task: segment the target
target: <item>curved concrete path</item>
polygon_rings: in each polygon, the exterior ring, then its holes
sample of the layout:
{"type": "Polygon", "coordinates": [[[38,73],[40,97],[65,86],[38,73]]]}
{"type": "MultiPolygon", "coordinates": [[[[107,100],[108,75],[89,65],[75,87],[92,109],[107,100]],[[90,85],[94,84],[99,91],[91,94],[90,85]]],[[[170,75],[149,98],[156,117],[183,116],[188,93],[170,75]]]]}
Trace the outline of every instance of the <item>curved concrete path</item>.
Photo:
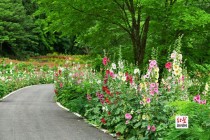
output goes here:
{"type": "Polygon", "coordinates": [[[72,113],[68,112],[57,106],[57,105],[53,99],[54,94],[53,91],[53,85],[49,84],[47,85],[37,85],[25,88],[17,91],[13,94],[0,102],[0,140],[115,140],[110,135],[106,134],[90,125],[84,122],[83,120],[72,113]]]}

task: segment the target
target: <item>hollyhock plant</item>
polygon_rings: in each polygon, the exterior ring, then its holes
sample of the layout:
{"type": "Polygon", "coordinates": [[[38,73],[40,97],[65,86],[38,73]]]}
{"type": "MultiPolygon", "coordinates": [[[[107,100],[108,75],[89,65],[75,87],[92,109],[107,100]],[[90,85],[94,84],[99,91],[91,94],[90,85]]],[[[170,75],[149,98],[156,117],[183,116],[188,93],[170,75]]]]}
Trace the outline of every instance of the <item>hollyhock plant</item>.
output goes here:
{"type": "Polygon", "coordinates": [[[106,122],[105,118],[102,118],[101,121],[103,124],[106,124],[106,122]]]}
{"type": "Polygon", "coordinates": [[[135,69],[134,70],[134,74],[138,74],[136,73],[140,74],[140,70],[137,68],[135,69]]]}
{"type": "Polygon", "coordinates": [[[149,130],[150,132],[151,127],[149,124],[147,127],[148,132],[149,130]]]}
{"type": "Polygon", "coordinates": [[[106,57],[104,57],[102,61],[103,65],[106,66],[109,61],[110,60],[106,57]]]}
{"type": "Polygon", "coordinates": [[[171,62],[167,62],[165,65],[165,68],[169,70],[170,71],[172,67],[172,63],[171,62]]]}
{"type": "Polygon", "coordinates": [[[156,127],[154,125],[151,127],[151,131],[154,132],[156,131],[156,127]]]}
{"type": "Polygon", "coordinates": [[[152,68],[157,66],[157,61],[155,60],[149,60],[150,64],[149,63],[149,68],[152,68]]]}
{"type": "Polygon", "coordinates": [[[63,86],[63,83],[60,83],[60,88],[64,87],[63,86]]]}
{"type": "Polygon", "coordinates": [[[131,120],[132,119],[132,115],[130,113],[126,113],[125,115],[125,119],[131,120]]]}
{"type": "Polygon", "coordinates": [[[87,94],[87,99],[90,101],[92,98],[90,94],[87,94]]]}
{"type": "Polygon", "coordinates": [[[200,102],[200,95],[195,95],[197,96],[193,96],[195,97],[193,98],[195,102],[200,102]]]}
{"type": "Polygon", "coordinates": [[[151,101],[150,97],[149,99],[148,97],[146,100],[147,103],[150,103],[151,101]]]}
{"type": "Polygon", "coordinates": [[[177,52],[175,51],[173,51],[172,55],[171,53],[171,58],[173,59],[177,58],[176,57],[177,52]]]}
{"type": "Polygon", "coordinates": [[[112,63],[112,69],[116,69],[116,64],[114,63],[112,63]]]}

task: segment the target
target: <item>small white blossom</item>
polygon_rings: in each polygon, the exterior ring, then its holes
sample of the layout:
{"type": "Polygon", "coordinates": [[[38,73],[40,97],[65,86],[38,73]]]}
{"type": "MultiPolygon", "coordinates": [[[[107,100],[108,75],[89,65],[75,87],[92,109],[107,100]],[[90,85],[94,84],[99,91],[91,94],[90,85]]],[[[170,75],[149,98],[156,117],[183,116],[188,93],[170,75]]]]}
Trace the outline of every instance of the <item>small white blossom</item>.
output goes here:
{"type": "Polygon", "coordinates": [[[136,73],[140,74],[140,70],[137,68],[135,69],[134,70],[134,74],[138,74],[136,73]]]}
{"type": "Polygon", "coordinates": [[[123,70],[124,66],[122,61],[118,61],[118,65],[121,70],[122,68],[123,70]]]}
{"type": "Polygon", "coordinates": [[[126,81],[126,76],[123,76],[122,79],[122,81],[126,81]]]}
{"type": "Polygon", "coordinates": [[[101,84],[101,80],[99,80],[98,79],[97,84],[101,84]]]}
{"type": "Polygon", "coordinates": [[[110,64],[112,65],[112,69],[116,69],[116,64],[114,63],[110,64]]]}

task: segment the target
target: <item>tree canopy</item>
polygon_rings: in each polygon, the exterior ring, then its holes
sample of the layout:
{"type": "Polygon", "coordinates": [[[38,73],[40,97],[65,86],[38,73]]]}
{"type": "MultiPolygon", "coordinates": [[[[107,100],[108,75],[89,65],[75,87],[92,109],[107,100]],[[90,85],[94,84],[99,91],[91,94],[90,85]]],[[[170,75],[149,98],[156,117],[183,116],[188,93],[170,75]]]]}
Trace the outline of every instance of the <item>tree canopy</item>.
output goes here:
{"type": "Polygon", "coordinates": [[[64,35],[77,35],[77,42],[94,49],[98,48],[101,50],[104,48],[108,48],[108,50],[116,50],[119,46],[123,46],[133,57],[135,63],[141,65],[146,57],[150,54],[153,47],[159,50],[160,59],[167,59],[161,56],[168,51],[169,48],[179,36],[183,35],[183,50],[191,60],[195,58],[190,58],[189,52],[193,54],[193,57],[199,54],[195,50],[198,50],[204,54],[202,59],[200,55],[200,59],[205,60],[207,55],[209,55],[209,44],[208,41],[209,35],[210,15],[208,10],[210,5],[208,0],[162,0],[158,1],[154,0],[107,0],[101,1],[95,0],[91,1],[85,0],[65,0],[61,1],[55,0],[37,0],[40,8],[37,14],[44,13],[47,15],[47,20],[51,23],[47,29],[60,32],[64,35]],[[207,52],[202,51],[204,48],[208,50],[207,52]]]}

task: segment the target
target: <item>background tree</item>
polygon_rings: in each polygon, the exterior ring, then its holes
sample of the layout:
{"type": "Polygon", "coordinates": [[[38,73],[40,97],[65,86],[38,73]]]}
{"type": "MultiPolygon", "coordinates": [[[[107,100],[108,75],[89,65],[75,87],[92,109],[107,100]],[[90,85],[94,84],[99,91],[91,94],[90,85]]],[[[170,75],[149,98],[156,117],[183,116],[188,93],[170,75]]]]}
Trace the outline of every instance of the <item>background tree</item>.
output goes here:
{"type": "Polygon", "coordinates": [[[142,64],[146,45],[147,35],[149,28],[150,16],[142,12],[145,8],[147,3],[146,1],[141,2],[134,0],[128,0],[120,1],[116,0],[94,1],[81,0],[81,1],[68,0],[60,1],[38,0],[40,7],[40,11],[44,12],[48,16],[47,19],[52,22],[50,26],[50,29],[56,30],[68,35],[76,34],[80,40],[81,38],[83,39],[78,41],[87,44],[92,44],[94,41],[87,38],[91,36],[89,35],[93,36],[97,34],[101,36],[104,40],[101,46],[110,46],[114,41],[118,42],[116,44],[117,46],[119,42],[123,42],[127,41],[132,47],[135,63],[142,64]]]}
{"type": "MultiPolygon", "coordinates": [[[[77,42],[84,45],[82,46],[87,46],[92,50],[96,51],[97,49],[102,52],[102,47],[115,52],[120,45],[126,53],[133,56],[134,62],[139,65],[143,64],[143,59],[148,60],[151,53],[152,48],[157,48],[160,61],[167,58],[165,54],[169,51],[169,48],[180,35],[183,35],[183,47],[182,51],[190,58],[190,51],[192,53],[199,49],[199,52],[205,53],[201,47],[198,47],[208,39],[209,33],[209,27],[210,17],[208,11],[209,7],[208,0],[187,0],[189,1],[181,0],[162,0],[158,1],[154,0],[111,0],[99,1],[95,0],[91,1],[83,0],[65,0],[61,1],[55,0],[37,0],[40,7],[38,14],[44,12],[47,16],[47,20],[51,23],[48,29],[61,32],[65,35],[77,35],[77,42]],[[145,56],[145,50],[147,55],[145,56]]],[[[208,50],[208,45],[204,47],[208,50]]]]}
{"type": "Polygon", "coordinates": [[[1,54],[12,53],[13,55],[17,55],[18,51],[19,53],[21,49],[23,53],[25,49],[29,47],[36,46],[37,44],[36,40],[36,36],[33,34],[33,30],[34,26],[33,27],[33,22],[29,16],[27,16],[21,0],[15,0],[17,1],[9,0],[1,0],[0,3],[0,48],[1,54]]]}

